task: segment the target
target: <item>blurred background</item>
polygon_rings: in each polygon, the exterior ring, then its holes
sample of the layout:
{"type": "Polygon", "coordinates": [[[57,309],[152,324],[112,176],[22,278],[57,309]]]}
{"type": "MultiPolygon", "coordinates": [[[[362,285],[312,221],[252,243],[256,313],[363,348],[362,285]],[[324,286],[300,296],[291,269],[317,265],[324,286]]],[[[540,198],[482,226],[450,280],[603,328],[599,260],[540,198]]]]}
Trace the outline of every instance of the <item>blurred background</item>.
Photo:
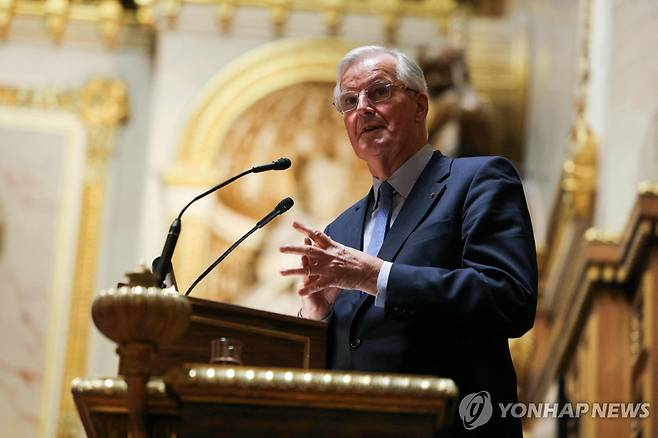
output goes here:
{"type": "MultiPolygon", "coordinates": [[[[286,196],[295,198],[295,208],[249,239],[194,290],[194,296],[293,315],[298,309],[293,282],[278,276],[279,268],[298,263],[277,254],[280,243],[301,240],[289,227],[293,219],[319,228],[366,193],[371,183],[367,167],[353,156],[340,116],[331,105],[336,63],[348,49],[365,44],[396,46],[420,62],[427,75],[431,101],[429,127],[431,144],[449,156],[502,155],[513,161],[522,177],[533,221],[542,280],[536,327],[523,338],[511,341],[522,400],[556,402],[653,401],[658,391],[658,323],[656,234],[658,153],[658,2],[647,0],[0,0],[0,275],[3,304],[0,308],[0,434],[19,437],[81,436],[82,429],[70,395],[70,381],[77,376],[116,375],[115,346],[98,334],[90,318],[90,304],[100,289],[112,287],[141,262],[149,264],[161,251],[169,224],[189,199],[220,181],[251,166],[285,156],[294,162],[291,170],[249,176],[197,204],[187,212],[173,264],[182,290],[234,241],[286,196]]],[[[529,419],[523,424],[528,437],[658,437],[658,422],[652,413],[648,419],[529,419]]]]}

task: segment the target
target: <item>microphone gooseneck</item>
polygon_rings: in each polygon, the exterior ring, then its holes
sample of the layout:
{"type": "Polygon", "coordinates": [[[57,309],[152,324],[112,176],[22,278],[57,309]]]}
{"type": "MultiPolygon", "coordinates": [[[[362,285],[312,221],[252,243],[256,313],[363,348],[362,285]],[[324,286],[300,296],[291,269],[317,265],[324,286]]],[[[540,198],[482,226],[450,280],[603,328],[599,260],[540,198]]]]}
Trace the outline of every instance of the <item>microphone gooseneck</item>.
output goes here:
{"type": "Polygon", "coordinates": [[[276,217],[281,214],[287,211],[294,205],[294,201],[289,196],[278,203],[276,207],[262,219],[252,228],[233,244],[208,267],[191,285],[186,292],[184,296],[188,296],[194,287],[204,278],[220,263],[241,243],[258,229],[260,229],[276,217]]]}
{"type": "Polygon", "coordinates": [[[171,262],[177,241],[182,227],[181,218],[184,212],[195,202],[216,191],[238,179],[250,173],[258,173],[270,170],[285,170],[291,166],[291,161],[287,158],[282,157],[268,164],[256,166],[244,171],[209,189],[192,199],[180,212],[177,217],[171,224],[161,255],[154,264],[154,273],[161,287],[164,287],[164,279],[171,270],[171,262]]]}

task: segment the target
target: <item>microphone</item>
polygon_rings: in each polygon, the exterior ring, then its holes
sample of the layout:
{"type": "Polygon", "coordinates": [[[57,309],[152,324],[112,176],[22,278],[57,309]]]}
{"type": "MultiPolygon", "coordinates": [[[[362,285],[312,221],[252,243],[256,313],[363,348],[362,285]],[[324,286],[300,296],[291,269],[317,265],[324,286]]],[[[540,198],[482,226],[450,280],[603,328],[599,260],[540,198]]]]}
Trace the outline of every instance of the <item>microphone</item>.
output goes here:
{"type": "Polygon", "coordinates": [[[294,202],[289,196],[278,203],[274,210],[272,211],[258,222],[255,227],[259,229],[263,227],[277,216],[284,213],[290,209],[294,204],[294,202]]]}
{"type": "Polygon", "coordinates": [[[176,219],[172,222],[160,257],[156,258],[153,263],[153,271],[159,283],[160,287],[164,287],[164,281],[167,274],[172,271],[171,262],[177,241],[182,228],[181,219],[183,214],[191,204],[242,177],[251,173],[258,173],[270,170],[285,170],[291,166],[291,161],[287,158],[280,158],[268,164],[255,166],[250,169],[246,170],[207,190],[194,198],[181,210],[176,219]]]}
{"type": "Polygon", "coordinates": [[[278,203],[274,209],[264,217],[251,229],[233,244],[200,275],[191,285],[186,292],[184,296],[188,296],[194,287],[233,251],[236,247],[257,230],[261,228],[271,221],[277,216],[286,212],[293,206],[294,202],[289,196],[278,203]]]}
{"type": "Polygon", "coordinates": [[[251,169],[252,173],[259,173],[264,171],[275,170],[283,170],[288,169],[291,165],[291,161],[287,158],[280,158],[268,164],[263,165],[255,166],[251,169]]]}
{"type": "Polygon", "coordinates": [[[165,287],[164,281],[167,274],[171,271],[171,262],[173,254],[181,229],[181,221],[180,216],[182,215],[182,211],[177,218],[176,217],[170,226],[168,233],[161,255],[153,261],[153,272],[160,287],[165,287]]]}

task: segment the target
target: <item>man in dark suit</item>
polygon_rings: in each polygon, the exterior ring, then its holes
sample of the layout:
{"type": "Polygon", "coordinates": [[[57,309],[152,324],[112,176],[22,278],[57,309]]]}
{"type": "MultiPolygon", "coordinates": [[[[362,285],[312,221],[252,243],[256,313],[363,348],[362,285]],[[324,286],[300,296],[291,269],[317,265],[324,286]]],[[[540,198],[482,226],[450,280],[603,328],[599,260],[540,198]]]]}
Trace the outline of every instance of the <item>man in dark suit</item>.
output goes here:
{"type": "Polygon", "coordinates": [[[340,215],[322,232],[296,222],[293,226],[305,236],[305,245],[285,245],[281,252],[301,255],[301,267],[283,270],[281,275],[299,275],[304,279],[298,293],[303,298],[300,316],[329,322],[329,367],[337,369],[434,375],[454,379],[462,397],[486,391],[494,410],[490,421],[476,427],[458,417],[449,436],[521,437],[520,420],[502,417],[497,405],[516,402],[516,378],[508,347],[508,338],[521,336],[533,326],[536,303],[537,273],[533,234],[522,186],[512,164],[500,157],[447,158],[427,145],[426,117],[428,108],[427,85],[417,64],[398,51],[371,46],[355,49],[347,54],[339,66],[334,103],[341,114],[355,154],[366,162],[374,180],[370,193],[340,215]]]}

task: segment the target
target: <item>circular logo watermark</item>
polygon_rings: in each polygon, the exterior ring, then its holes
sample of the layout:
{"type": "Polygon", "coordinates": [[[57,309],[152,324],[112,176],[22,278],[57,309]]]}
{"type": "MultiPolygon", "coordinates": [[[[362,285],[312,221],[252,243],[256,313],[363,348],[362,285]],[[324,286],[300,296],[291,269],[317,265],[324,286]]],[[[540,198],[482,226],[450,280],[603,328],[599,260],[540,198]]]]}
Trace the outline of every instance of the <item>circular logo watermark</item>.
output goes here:
{"type": "Polygon", "coordinates": [[[470,430],[474,429],[487,423],[491,418],[493,410],[490,394],[486,391],[481,391],[476,393],[472,393],[465,396],[460,403],[458,409],[465,429],[470,430]]]}

